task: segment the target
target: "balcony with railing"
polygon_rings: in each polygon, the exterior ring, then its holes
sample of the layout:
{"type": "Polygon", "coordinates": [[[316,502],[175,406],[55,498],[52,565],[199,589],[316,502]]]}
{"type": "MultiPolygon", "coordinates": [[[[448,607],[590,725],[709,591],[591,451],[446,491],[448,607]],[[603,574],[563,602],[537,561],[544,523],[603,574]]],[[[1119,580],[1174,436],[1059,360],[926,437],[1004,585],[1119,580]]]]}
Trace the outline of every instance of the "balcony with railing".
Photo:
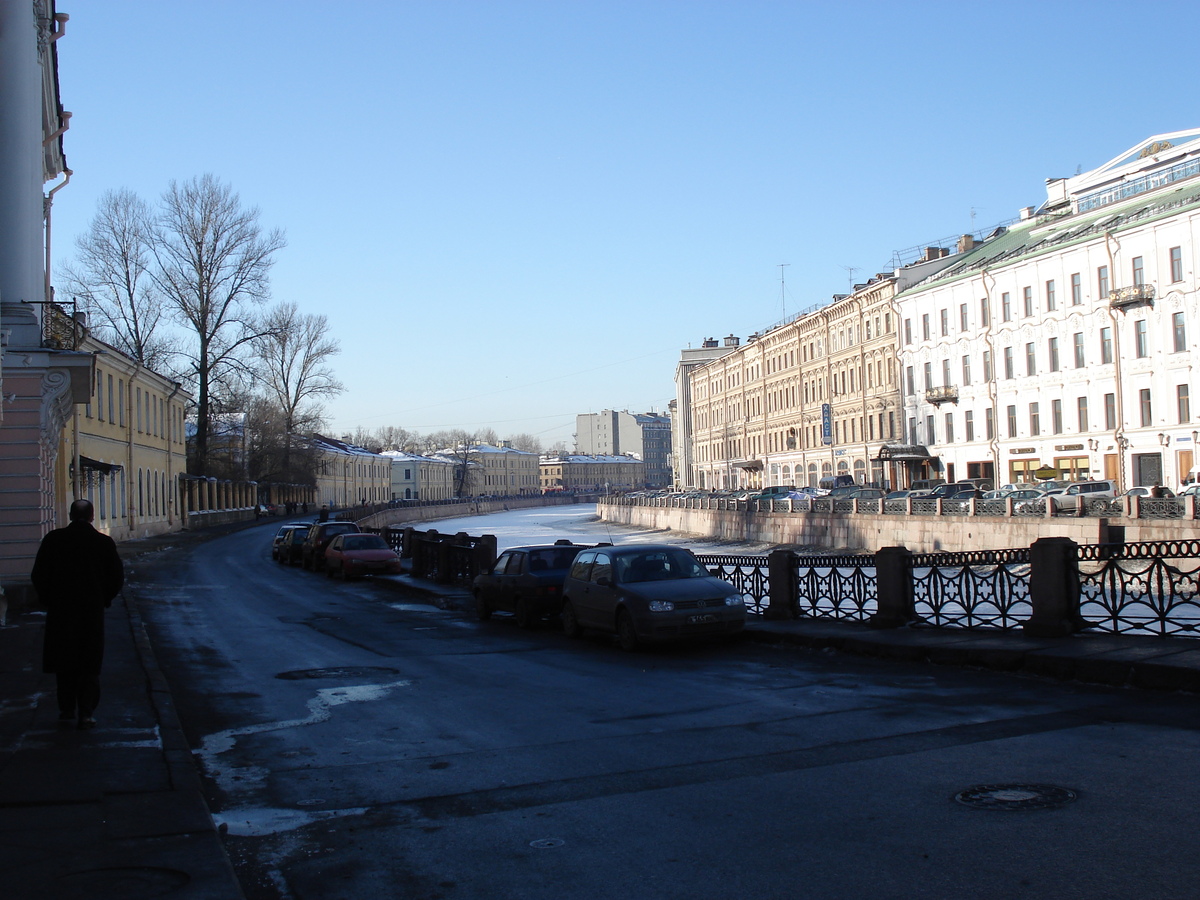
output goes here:
{"type": "Polygon", "coordinates": [[[1109,294],[1109,301],[1112,308],[1122,308],[1144,303],[1153,303],[1155,295],[1155,287],[1150,284],[1137,284],[1111,290],[1109,294]]]}
{"type": "Polygon", "coordinates": [[[927,389],[925,393],[925,398],[927,402],[938,406],[946,402],[957,403],[959,399],[959,394],[958,387],[953,385],[946,385],[941,387],[932,387],[927,389]]]}

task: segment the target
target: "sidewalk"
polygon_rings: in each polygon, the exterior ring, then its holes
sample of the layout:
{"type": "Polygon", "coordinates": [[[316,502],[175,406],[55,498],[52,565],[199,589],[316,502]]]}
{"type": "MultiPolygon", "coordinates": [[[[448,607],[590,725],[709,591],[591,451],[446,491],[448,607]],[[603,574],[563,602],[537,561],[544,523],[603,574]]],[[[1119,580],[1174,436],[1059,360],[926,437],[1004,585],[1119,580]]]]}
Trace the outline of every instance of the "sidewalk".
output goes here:
{"type": "MultiPolygon", "coordinates": [[[[136,610],[118,596],[107,613],[105,659],[97,728],[85,732],[57,719],[54,676],[40,672],[44,613],[10,614],[7,627],[0,628],[0,873],[0,894],[13,900],[100,900],[107,897],[128,900],[169,894],[182,900],[237,900],[244,897],[201,793],[199,776],[165,681],[136,610]]],[[[127,560],[170,544],[204,539],[236,528],[230,525],[206,535],[184,535],[120,545],[120,553],[127,560]]]]}

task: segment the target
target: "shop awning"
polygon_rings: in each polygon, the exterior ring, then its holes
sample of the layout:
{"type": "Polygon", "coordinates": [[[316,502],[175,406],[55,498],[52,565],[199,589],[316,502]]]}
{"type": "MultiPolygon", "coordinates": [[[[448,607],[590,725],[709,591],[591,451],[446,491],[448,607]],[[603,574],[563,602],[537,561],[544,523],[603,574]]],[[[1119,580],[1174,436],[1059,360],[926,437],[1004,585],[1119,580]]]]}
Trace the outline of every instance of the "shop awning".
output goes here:
{"type": "Polygon", "coordinates": [[[933,458],[926,447],[922,445],[909,445],[885,444],[880,449],[875,461],[921,461],[928,460],[933,458]]]}
{"type": "Polygon", "coordinates": [[[743,460],[745,461],[734,462],[734,466],[747,470],[755,470],[763,468],[763,463],[759,460],[743,460]]]}
{"type": "Polygon", "coordinates": [[[80,465],[83,472],[99,472],[106,475],[119,471],[123,468],[121,465],[101,462],[85,456],[80,456],[80,465]]]}

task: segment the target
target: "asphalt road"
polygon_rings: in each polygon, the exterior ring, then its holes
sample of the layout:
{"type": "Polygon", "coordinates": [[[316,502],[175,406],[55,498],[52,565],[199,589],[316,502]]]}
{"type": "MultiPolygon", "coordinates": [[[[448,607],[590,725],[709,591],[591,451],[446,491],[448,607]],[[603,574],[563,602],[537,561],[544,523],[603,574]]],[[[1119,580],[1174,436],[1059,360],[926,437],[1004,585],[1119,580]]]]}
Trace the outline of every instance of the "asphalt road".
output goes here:
{"type": "Polygon", "coordinates": [[[227,829],[226,842],[248,898],[735,898],[1088,898],[1195,898],[1200,867],[1195,848],[1200,737],[1196,698],[1069,685],[956,669],[875,661],[746,642],[677,647],[624,655],[606,638],[572,642],[554,630],[522,632],[505,616],[481,624],[465,613],[439,610],[364,581],[346,584],[270,562],[271,523],[188,549],[169,550],[138,563],[130,577],[206,781],[210,808],[227,829]],[[978,785],[1044,785],[1069,789],[1074,799],[1038,789],[982,793],[994,808],[1057,798],[1062,805],[1042,809],[971,808],[954,796],[978,785]]]}

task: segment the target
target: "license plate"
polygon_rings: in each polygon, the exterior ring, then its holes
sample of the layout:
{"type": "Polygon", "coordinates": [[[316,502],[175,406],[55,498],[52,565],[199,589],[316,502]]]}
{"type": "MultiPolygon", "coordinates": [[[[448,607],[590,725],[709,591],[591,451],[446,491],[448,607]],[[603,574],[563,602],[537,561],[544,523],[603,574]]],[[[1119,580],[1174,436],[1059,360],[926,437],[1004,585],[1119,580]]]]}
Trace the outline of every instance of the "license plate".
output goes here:
{"type": "Polygon", "coordinates": [[[714,623],[718,621],[717,616],[709,614],[690,615],[687,620],[689,624],[697,624],[714,623]]]}

